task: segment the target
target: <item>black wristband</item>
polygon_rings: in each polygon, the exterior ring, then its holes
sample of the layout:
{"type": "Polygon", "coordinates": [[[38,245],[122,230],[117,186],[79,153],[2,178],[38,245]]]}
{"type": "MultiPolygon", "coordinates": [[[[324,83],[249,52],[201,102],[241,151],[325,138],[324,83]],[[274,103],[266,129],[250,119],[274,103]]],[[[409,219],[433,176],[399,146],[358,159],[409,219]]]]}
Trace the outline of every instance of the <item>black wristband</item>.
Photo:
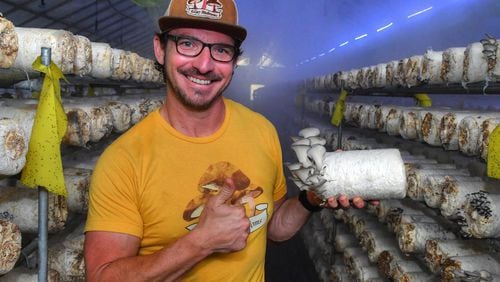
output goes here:
{"type": "Polygon", "coordinates": [[[299,202],[301,203],[304,208],[311,212],[317,212],[322,210],[323,208],[319,206],[312,205],[309,201],[307,197],[307,191],[305,190],[301,190],[298,197],[299,202]]]}

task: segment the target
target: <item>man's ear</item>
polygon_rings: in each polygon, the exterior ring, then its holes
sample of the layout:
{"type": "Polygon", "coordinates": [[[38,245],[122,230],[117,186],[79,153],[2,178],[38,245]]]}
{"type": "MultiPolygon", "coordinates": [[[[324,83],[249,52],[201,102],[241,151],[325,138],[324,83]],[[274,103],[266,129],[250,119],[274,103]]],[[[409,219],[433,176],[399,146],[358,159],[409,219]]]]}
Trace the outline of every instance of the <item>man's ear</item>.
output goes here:
{"type": "Polygon", "coordinates": [[[158,35],[155,35],[153,39],[153,43],[155,56],[156,60],[162,65],[164,65],[165,51],[165,46],[161,44],[160,39],[158,35]]]}

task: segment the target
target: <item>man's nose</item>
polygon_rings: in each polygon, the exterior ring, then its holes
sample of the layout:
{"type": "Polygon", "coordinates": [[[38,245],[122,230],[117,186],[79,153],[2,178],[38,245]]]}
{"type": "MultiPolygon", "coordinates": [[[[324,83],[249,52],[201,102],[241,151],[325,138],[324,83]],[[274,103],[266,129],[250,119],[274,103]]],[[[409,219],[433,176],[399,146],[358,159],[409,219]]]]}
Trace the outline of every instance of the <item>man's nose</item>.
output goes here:
{"type": "Polygon", "coordinates": [[[203,46],[203,48],[201,52],[195,59],[193,65],[198,69],[200,73],[206,73],[214,69],[214,61],[212,57],[211,58],[210,50],[209,46],[203,46]]]}

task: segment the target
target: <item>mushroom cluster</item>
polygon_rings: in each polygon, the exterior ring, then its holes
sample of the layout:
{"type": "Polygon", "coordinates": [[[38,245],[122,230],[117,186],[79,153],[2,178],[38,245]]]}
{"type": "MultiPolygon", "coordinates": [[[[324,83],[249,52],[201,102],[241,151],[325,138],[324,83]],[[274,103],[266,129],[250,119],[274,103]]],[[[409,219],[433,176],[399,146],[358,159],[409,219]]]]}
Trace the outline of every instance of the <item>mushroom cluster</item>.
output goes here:
{"type": "Polygon", "coordinates": [[[351,197],[358,196],[369,199],[405,198],[407,184],[404,164],[399,149],[382,149],[327,152],[325,147],[327,140],[320,136],[321,132],[318,128],[308,127],[299,131],[299,137],[291,138],[295,141],[291,146],[299,162],[287,164],[292,176],[292,181],[302,190],[311,190],[323,199],[344,195],[351,197]]]}

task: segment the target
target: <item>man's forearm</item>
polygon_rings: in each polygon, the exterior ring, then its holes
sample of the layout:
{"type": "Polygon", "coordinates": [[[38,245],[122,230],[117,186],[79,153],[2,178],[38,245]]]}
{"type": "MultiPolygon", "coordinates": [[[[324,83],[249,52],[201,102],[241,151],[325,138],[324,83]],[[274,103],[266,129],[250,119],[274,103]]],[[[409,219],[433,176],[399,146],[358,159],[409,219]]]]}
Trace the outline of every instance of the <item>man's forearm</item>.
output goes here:
{"type": "Polygon", "coordinates": [[[298,197],[293,197],[286,200],[275,210],[268,227],[268,238],[274,241],[283,241],[288,239],[295,235],[300,229],[310,216],[310,212],[304,208],[300,202],[298,201],[298,197]]]}
{"type": "Polygon", "coordinates": [[[199,262],[209,256],[212,252],[199,244],[193,243],[197,240],[195,232],[192,232],[181,238],[173,244],[151,255],[124,257],[103,265],[93,273],[87,273],[87,277],[88,281],[172,281],[177,280],[199,262]]]}

